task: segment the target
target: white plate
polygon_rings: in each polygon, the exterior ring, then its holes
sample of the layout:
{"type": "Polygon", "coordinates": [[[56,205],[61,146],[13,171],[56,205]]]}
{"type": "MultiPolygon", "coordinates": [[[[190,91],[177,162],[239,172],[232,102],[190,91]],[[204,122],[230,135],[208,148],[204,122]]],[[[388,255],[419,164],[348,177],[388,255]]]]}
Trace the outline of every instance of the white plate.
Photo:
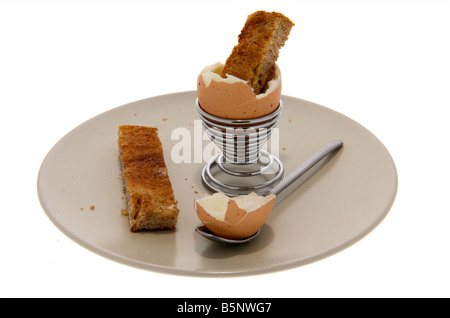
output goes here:
{"type": "MultiPolygon", "coordinates": [[[[51,149],[42,164],[38,178],[38,193],[43,209],[54,224],[69,237],[86,248],[105,257],[131,266],[165,273],[200,276],[252,275],[296,267],[324,258],[340,251],[361,239],[382,221],[394,202],[397,190],[397,176],[395,164],[382,143],[369,131],[354,121],[328,108],[296,98],[283,96],[284,108],[279,124],[279,154],[287,174],[327,142],[337,139],[344,140],[344,146],[315,174],[299,182],[304,183],[280,203],[272,212],[259,237],[249,244],[238,246],[222,246],[207,240],[193,230],[200,224],[193,208],[194,199],[208,193],[201,180],[201,170],[206,162],[174,164],[171,155],[172,147],[180,142],[170,138],[175,128],[186,128],[194,136],[199,118],[194,107],[196,92],[192,91],[149,98],[112,109],[89,120],[72,130],[51,149]],[[120,213],[126,206],[117,149],[117,131],[120,124],[132,124],[158,127],[166,162],[180,212],[176,231],[162,231],[133,233],[129,231],[128,218],[120,213]]],[[[203,146],[210,142],[205,140],[203,146]]]]}

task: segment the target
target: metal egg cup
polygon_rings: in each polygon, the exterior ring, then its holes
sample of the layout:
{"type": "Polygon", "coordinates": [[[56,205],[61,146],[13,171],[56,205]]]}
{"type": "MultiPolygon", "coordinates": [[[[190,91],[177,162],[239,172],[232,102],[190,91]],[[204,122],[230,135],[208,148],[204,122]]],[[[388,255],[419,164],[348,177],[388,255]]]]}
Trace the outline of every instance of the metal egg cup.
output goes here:
{"type": "Polygon", "coordinates": [[[220,118],[207,113],[201,108],[197,97],[196,107],[206,133],[213,142],[221,151],[208,162],[202,170],[202,180],[208,189],[214,192],[222,192],[230,196],[235,196],[254,192],[261,195],[268,195],[270,191],[284,176],[284,166],[280,159],[262,148],[272,135],[273,130],[277,125],[284,105],[281,100],[277,109],[270,114],[259,118],[239,120],[220,118]]]}

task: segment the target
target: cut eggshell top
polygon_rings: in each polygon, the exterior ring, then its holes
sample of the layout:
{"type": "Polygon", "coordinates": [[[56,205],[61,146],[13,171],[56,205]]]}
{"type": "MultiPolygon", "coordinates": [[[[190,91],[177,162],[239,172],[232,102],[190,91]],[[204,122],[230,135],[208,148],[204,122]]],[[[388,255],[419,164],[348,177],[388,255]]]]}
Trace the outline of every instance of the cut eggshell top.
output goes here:
{"type": "Polygon", "coordinates": [[[220,75],[224,65],[219,62],[205,68],[198,76],[197,93],[200,107],[206,112],[219,118],[234,119],[249,119],[262,117],[271,113],[277,109],[281,98],[281,74],[278,66],[276,66],[275,77],[268,84],[267,90],[263,93],[256,95],[251,87],[243,80],[228,74],[226,78],[222,78],[220,75]]]}
{"type": "Polygon", "coordinates": [[[265,223],[273,207],[275,199],[275,195],[262,196],[252,193],[232,198],[229,198],[226,194],[219,192],[194,201],[194,207],[200,220],[213,233],[221,237],[229,239],[241,239],[246,238],[256,233],[265,223]]]}

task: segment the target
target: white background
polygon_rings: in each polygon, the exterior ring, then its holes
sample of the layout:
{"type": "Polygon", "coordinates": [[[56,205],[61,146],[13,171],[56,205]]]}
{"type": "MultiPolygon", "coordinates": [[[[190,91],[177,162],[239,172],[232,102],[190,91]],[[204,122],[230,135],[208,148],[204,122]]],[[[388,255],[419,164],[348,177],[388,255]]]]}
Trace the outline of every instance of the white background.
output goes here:
{"type": "Polygon", "coordinates": [[[2,297],[386,297],[450,297],[449,141],[450,133],[450,1],[104,1],[0,1],[1,146],[0,293],[2,297]],[[367,236],[345,250],[327,258],[305,266],[275,273],[240,278],[196,278],[163,274],[137,269],[113,262],[89,251],[70,240],[53,225],[40,206],[36,190],[37,175],[42,161],[49,150],[63,135],[89,118],[117,106],[152,96],[195,89],[197,75],[203,67],[227,59],[248,14],[261,9],[282,12],[295,22],[290,38],[280,53],[278,63],[283,73],[284,94],[318,103],[335,110],[359,122],[377,136],[390,152],[398,168],[399,186],[396,201],[384,221],[367,236]]]}

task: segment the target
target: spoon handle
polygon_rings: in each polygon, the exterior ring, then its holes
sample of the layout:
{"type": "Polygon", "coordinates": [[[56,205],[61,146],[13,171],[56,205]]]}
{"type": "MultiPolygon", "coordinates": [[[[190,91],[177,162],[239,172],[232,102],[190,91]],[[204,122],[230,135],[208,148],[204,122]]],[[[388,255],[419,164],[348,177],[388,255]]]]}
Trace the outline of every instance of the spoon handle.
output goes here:
{"type": "Polygon", "coordinates": [[[343,145],[343,142],[339,140],[335,140],[330,142],[321,148],[316,152],[312,156],[299,166],[272,189],[271,192],[273,194],[278,195],[296,180],[304,174],[326,156],[343,145]]]}

